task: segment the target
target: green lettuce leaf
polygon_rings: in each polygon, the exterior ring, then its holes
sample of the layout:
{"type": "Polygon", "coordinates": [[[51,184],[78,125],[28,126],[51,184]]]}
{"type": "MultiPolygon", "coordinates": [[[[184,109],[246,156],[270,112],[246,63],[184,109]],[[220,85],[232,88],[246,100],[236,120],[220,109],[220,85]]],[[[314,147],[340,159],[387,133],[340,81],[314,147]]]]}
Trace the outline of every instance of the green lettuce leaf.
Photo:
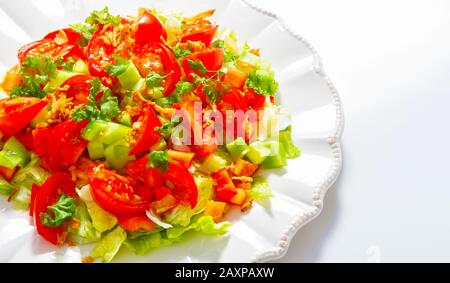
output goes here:
{"type": "Polygon", "coordinates": [[[287,158],[290,159],[296,158],[300,156],[301,154],[301,150],[297,147],[295,145],[292,139],[291,130],[291,126],[288,126],[287,128],[279,133],[279,139],[281,144],[284,148],[286,155],[287,158]]]}
{"type": "Polygon", "coordinates": [[[275,79],[274,73],[272,70],[268,69],[257,68],[250,72],[246,82],[247,87],[252,88],[259,94],[269,96],[274,96],[278,88],[278,84],[275,79]]]}
{"type": "Polygon", "coordinates": [[[255,176],[256,177],[253,177],[252,189],[251,187],[250,197],[257,201],[260,201],[265,200],[271,197],[273,197],[273,194],[271,189],[267,181],[261,176],[255,176]]]}
{"type": "Polygon", "coordinates": [[[87,185],[78,190],[77,192],[80,197],[85,203],[90,216],[92,220],[93,227],[98,231],[102,233],[111,229],[117,224],[117,218],[112,214],[104,210],[99,206],[96,203],[93,199],[90,191],[90,187],[91,186],[87,185]]]}
{"type": "Polygon", "coordinates": [[[77,230],[69,226],[68,230],[72,238],[75,242],[79,244],[84,244],[101,240],[101,233],[95,229],[93,225],[86,206],[82,201],[75,210],[73,217],[79,221],[79,226],[77,230]]]}
{"type": "Polygon", "coordinates": [[[194,178],[198,191],[198,198],[196,207],[193,209],[185,205],[179,205],[173,209],[165,215],[165,221],[173,225],[177,225],[185,227],[189,225],[193,216],[203,211],[206,205],[207,201],[212,198],[213,188],[213,183],[212,178],[199,174],[195,174],[194,178]]]}
{"type": "Polygon", "coordinates": [[[76,208],[75,199],[65,194],[61,194],[55,204],[48,207],[46,212],[40,214],[40,220],[43,225],[49,227],[58,227],[62,225],[64,221],[72,217],[73,213],[74,213],[76,208]]]}
{"type": "Polygon", "coordinates": [[[127,239],[127,235],[126,231],[119,226],[118,225],[115,229],[110,232],[100,240],[91,252],[91,256],[97,259],[99,259],[103,262],[110,262],[118,252],[123,243],[127,239]]]}
{"type": "Polygon", "coordinates": [[[138,255],[144,255],[153,249],[158,248],[162,246],[168,245],[172,242],[162,237],[161,232],[152,233],[135,238],[129,238],[125,241],[124,245],[128,248],[134,253],[138,255]]]}
{"type": "Polygon", "coordinates": [[[190,230],[194,230],[194,231],[208,235],[222,235],[227,233],[227,229],[231,224],[227,222],[215,223],[212,216],[201,216],[193,222],[187,227],[177,227],[171,228],[166,230],[167,237],[170,241],[170,239],[179,239],[185,233],[190,230]]]}

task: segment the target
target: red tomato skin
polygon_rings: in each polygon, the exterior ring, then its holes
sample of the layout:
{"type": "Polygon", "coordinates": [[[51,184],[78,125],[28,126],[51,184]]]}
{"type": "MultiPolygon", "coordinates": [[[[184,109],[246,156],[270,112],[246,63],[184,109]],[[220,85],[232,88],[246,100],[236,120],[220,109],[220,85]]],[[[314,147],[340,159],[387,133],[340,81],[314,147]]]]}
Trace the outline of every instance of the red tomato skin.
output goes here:
{"type": "Polygon", "coordinates": [[[66,173],[55,173],[47,179],[40,189],[34,189],[36,190],[34,202],[34,215],[35,225],[39,234],[48,241],[56,245],[63,244],[60,242],[60,236],[65,230],[64,226],[58,227],[47,227],[41,224],[40,218],[40,214],[46,211],[48,206],[54,204],[61,193],[63,193],[72,197],[76,198],[75,185],[71,178],[71,175],[66,173]]]}
{"type": "Polygon", "coordinates": [[[37,98],[27,97],[22,97],[20,98],[7,98],[0,100],[0,112],[3,108],[3,110],[6,114],[0,116],[0,132],[8,136],[13,136],[19,132],[28,125],[31,121],[48,103],[47,101],[41,100],[37,98]],[[17,101],[17,105],[10,109],[9,103],[15,104],[17,101]]]}
{"type": "Polygon", "coordinates": [[[43,39],[41,40],[35,41],[25,45],[21,47],[20,48],[18,52],[18,58],[20,63],[23,63],[28,56],[29,52],[37,48],[43,44],[48,43],[50,43],[54,40],[47,39],[43,39]]]}
{"type": "Polygon", "coordinates": [[[142,115],[142,125],[138,132],[139,136],[136,138],[136,142],[133,146],[128,155],[138,155],[143,153],[150,149],[150,147],[157,143],[160,140],[161,136],[158,132],[154,131],[155,127],[160,127],[161,123],[152,107],[151,106],[147,106],[144,111],[142,115]]]}
{"type": "Polygon", "coordinates": [[[165,40],[167,40],[167,34],[165,29],[163,25],[159,19],[148,10],[145,10],[140,17],[137,22],[137,27],[135,35],[135,40],[137,44],[142,44],[154,41],[161,42],[161,36],[165,40]]]}
{"type": "Polygon", "coordinates": [[[0,166],[0,175],[1,175],[9,182],[11,181],[14,176],[15,172],[16,173],[18,169],[17,165],[15,168],[11,169],[6,167],[0,166]]]}
{"type": "Polygon", "coordinates": [[[84,103],[88,103],[89,102],[88,98],[91,85],[88,81],[89,81],[95,78],[89,75],[76,75],[71,77],[65,81],[62,85],[62,87],[68,86],[69,88],[66,93],[66,96],[73,99],[74,104],[77,105],[84,103]]]}
{"type": "Polygon", "coordinates": [[[101,168],[91,166],[88,170],[88,176],[92,194],[94,199],[98,205],[107,211],[116,215],[131,214],[136,214],[144,212],[149,208],[149,204],[147,200],[141,198],[137,200],[132,201],[131,198],[134,198],[135,192],[130,182],[130,181],[114,172],[101,168]],[[128,195],[128,201],[125,199],[118,199],[122,195],[128,195]],[[101,180],[95,170],[101,170],[100,174],[101,180]]]}
{"type": "Polygon", "coordinates": [[[237,193],[237,192],[233,183],[226,169],[223,168],[216,172],[212,174],[212,176],[215,182],[214,187],[215,191],[216,199],[220,201],[229,202],[237,193]]]}
{"type": "Polygon", "coordinates": [[[171,190],[173,195],[181,202],[190,205],[191,209],[195,207],[197,203],[198,194],[198,190],[193,177],[187,169],[179,165],[169,161],[167,172],[161,174],[164,180],[169,181],[174,185],[174,188],[171,190]]]}
{"type": "Polygon", "coordinates": [[[265,99],[266,101],[266,96],[256,93],[253,88],[248,88],[246,92],[244,97],[246,102],[249,107],[256,111],[264,109],[265,99]]]}
{"type": "Polygon", "coordinates": [[[86,53],[87,61],[89,69],[90,74],[97,77],[106,77],[111,78],[111,76],[104,70],[102,65],[99,61],[98,55],[100,48],[104,49],[107,57],[103,57],[102,60],[110,64],[114,63],[114,60],[112,56],[114,52],[114,47],[110,45],[105,44],[102,38],[103,27],[104,26],[100,25],[97,31],[93,35],[88,44],[86,53]]]}
{"type": "Polygon", "coordinates": [[[70,120],[59,124],[51,128],[40,128],[33,130],[33,137],[35,149],[35,153],[41,158],[42,166],[51,172],[66,171],[71,166],[75,164],[84,151],[87,146],[87,141],[81,138],[81,132],[88,123],[87,119],[78,123],[72,120],[70,120]]]}
{"type": "Polygon", "coordinates": [[[209,23],[201,30],[183,35],[181,42],[184,43],[188,41],[198,41],[202,42],[207,46],[209,46],[214,38],[215,35],[218,28],[218,26],[216,25],[212,25],[212,24],[208,22],[210,21],[202,20],[209,23]]]}
{"type": "Polygon", "coordinates": [[[138,214],[136,215],[122,215],[118,217],[118,221],[120,226],[124,229],[131,232],[141,231],[145,231],[150,232],[154,230],[156,226],[156,224],[152,221],[144,214],[138,214]]]}
{"type": "Polygon", "coordinates": [[[67,37],[68,40],[67,45],[72,46],[71,51],[65,56],[75,55],[81,59],[85,59],[85,53],[84,53],[82,48],[78,46],[77,40],[81,37],[81,33],[78,32],[70,28],[65,28],[67,29],[57,30],[48,34],[44,37],[44,40],[48,39],[49,40],[55,40],[57,36],[60,32],[64,32],[67,37]]]}
{"type": "Polygon", "coordinates": [[[24,145],[26,149],[30,150],[34,150],[34,144],[32,132],[30,129],[25,129],[16,134],[15,136],[19,141],[22,145],[24,145]]]}
{"type": "Polygon", "coordinates": [[[188,79],[191,83],[193,79],[191,73],[195,73],[200,76],[205,76],[204,74],[200,74],[198,70],[193,70],[189,65],[189,60],[197,60],[201,61],[207,70],[211,72],[206,72],[206,75],[211,76],[222,67],[224,60],[224,53],[223,49],[216,48],[212,48],[212,49],[205,51],[198,52],[190,55],[182,59],[182,66],[185,73],[188,79]]]}

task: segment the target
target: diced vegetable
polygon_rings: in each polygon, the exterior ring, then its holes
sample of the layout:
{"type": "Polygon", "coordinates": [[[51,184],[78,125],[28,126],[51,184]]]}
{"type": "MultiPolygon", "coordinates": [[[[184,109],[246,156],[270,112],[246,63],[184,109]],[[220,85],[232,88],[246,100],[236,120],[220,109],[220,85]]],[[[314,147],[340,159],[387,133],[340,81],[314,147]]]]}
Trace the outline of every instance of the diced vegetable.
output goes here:
{"type": "Polygon", "coordinates": [[[117,76],[118,79],[122,87],[127,90],[133,90],[137,83],[142,79],[138,70],[134,64],[132,63],[134,62],[129,61],[129,64],[125,72],[117,76]]]}
{"type": "Polygon", "coordinates": [[[132,130],[132,128],[117,123],[109,122],[98,121],[94,121],[89,123],[83,131],[82,136],[85,139],[89,141],[95,141],[103,143],[108,145],[116,142],[122,139],[127,139],[129,135],[132,130]]]}
{"type": "Polygon", "coordinates": [[[73,72],[65,71],[61,70],[57,70],[55,73],[55,77],[49,81],[46,85],[43,90],[46,92],[50,92],[54,91],[54,89],[59,87],[66,81],[71,77],[77,75],[77,73],[73,72]]]}
{"type": "Polygon", "coordinates": [[[226,147],[228,151],[234,160],[240,159],[241,158],[247,154],[249,150],[249,146],[247,145],[245,141],[242,137],[238,137],[237,139],[230,143],[226,145],[226,147]]]}
{"type": "Polygon", "coordinates": [[[270,154],[261,164],[261,168],[266,169],[274,169],[283,167],[287,165],[286,158],[286,153],[283,146],[277,141],[266,141],[266,146],[270,149],[271,153],[270,154]]]}
{"type": "Polygon", "coordinates": [[[94,228],[92,221],[86,206],[82,201],[77,207],[74,213],[72,223],[69,224],[69,228],[68,230],[73,240],[80,244],[84,244],[88,243],[95,242],[101,239],[101,233],[94,228]]]}
{"type": "Polygon", "coordinates": [[[231,156],[226,152],[222,150],[217,150],[217,151],[207,157],[204,161],[201,166],[201,171],[207,173],[207,174],[215,172],[222,168],[223,168],[231,164],[231,156]]]}
{"type": "Polygon", "coordinates": [[[257,141],[249,145],[249,150],[246,156],[251,162],[255,164],[259,164],[263,162],[271,153],[271,149],[267,147],[267,145],[263,142],[257,141]]]}
{"type": "Polygon", "coordinates": [[[284,149],[286,154],[286,158],[290,159],[299,157],[301,154],[301,150],[295,146],[291,136],[291,126],[289,126],[284,130],[280,131],[279,136],[279,140],[284,149]]]}
{"type": "Polygon", "coordinates": [[[130,156],[129,153],[130,148],[129,144],[120,140],[119,141],[106,147],[104,153],[105,158],[108,163],[114,170],[121,171],[124,167],[127,162],[131,160],[135,160],[135,156],[130,156]]]}
{"type": "Polygon", "coordinates": [[[105,157],[104,150],[105,152],[104,144],[100,142],[93,140],[88,143],[87,147],[90,159],[95,160],[100,159],[105,157]]]}
{"type": "Polygon", "coordinates": [[[222,202],[210,200],[206,203],[205,211],[204,209],[203,215],[208,215],[212,216],[215,222],[217,223],[221,221],[225,210],[226,204],[225,202],[222,202]]]}
{"type": "Polygon", "coordinates": [[[13,190],[15,188],[1,176],[0,177],[0,194],[2,195],[9,196],[13,190]]]}
{"type": "Polygon", "coordinates": [[[12,169],[17,166],[23,167],[28,164],[30,160],[30,156],[26,149],[15,137],[11,137],[4,145],[2,150],[0,152],[0,166],[6,167],[12,169]]]}

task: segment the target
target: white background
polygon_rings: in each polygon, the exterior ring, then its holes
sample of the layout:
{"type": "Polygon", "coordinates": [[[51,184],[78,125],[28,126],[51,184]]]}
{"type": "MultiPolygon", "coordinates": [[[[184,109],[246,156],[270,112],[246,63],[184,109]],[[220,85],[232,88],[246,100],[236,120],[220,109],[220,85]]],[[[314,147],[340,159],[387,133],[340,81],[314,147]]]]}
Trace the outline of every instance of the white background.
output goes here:
{"type": "Polygon", "coordinates": [[[317,0],[313,1],[253,0],[255,4],[279,15],[296,31],[305,38],[317,49],[323,60],[325,70],[336,85],[342,99],[345,115],[345,127],[342,140],[344,166],[339,180],[326,196],[323,212],[318,218],[300,230],[294,239],[287,255],[281,262],[335,262],[450,261],[450,187],[449,183],[450,135],[450,2],[442,0],[422,1],[317,0]]]}

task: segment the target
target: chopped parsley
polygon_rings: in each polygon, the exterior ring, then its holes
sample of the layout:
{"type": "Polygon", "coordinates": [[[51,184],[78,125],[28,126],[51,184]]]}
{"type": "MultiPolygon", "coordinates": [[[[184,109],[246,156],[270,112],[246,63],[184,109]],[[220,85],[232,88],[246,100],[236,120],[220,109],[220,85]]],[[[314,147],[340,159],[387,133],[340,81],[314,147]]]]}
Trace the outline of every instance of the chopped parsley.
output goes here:
{"type": "MultiPolygon", "coordinates": [[[[104,9],[100,10],[92,11],[90,15],[85,20],[85,22],[81,23],[74,24],[69,27],[81,33],[85,41],[89,41],[92,37],[93,33],[97,31],[99,23],[104,25],[108,24],[112,24],[116,26],[120,25],[121,21],[121,17],[119,15],[115,16],[111,15],[107,6],[104,9]]],[[[82,44],[83,47],[86,44],[82,44]]]]}
{"type": "Polygon", "coordinates": [[[148,161],[147,168],[155,168],[159,170],[157,171],[163,172],[167,172],[169,159],[167,152],[168,151],[162,150],[164,151],[153,151],[148,154],[148,161]]]}
{"type": "Polygon", "coordinates": [[[176,116],[175,115],[171,121],[164,122],[161,127],[157,127],[156,126],[155,131],[160,132],[162,136],[166,139],[168,139],[171,135],[174,127],[175,127],[181,123],[181,118],[176,116]]]}
{"type": "Polygon", "coordinates": [[[110,75],[114,76],[118,76],[124,73],[130,65],[130,61],[126,59],[120,57],[116,55],[113,55],[114,60],[115,58],[115,63],[106,66],[106,70],[110,75]]]}
{"type": "Polygon", "coordinates": [[[57,68],[57,64],[52,60],[50,56],[37,55],[33,57],[27,57],[23,63],[19,72],[22,78],[22,83],[18,86],[13,89],[10,95],[12,97],[28,96],[40,98],[44,98],[46,95],[45,91],[42,88],[48,83],[50,79],[54,78],[57,68]]]}
{"type": "Polygon", "coordinates": [[[179,58],[184,57],[190,54],[191,54],[191,50],[189,48],[185,49],[182,49],[178,46],[174,46],[172,49],[176,58],[179,58]]]}
{"type": "Polygon", "coordinates": [[[95,79],[89,81],[92,85],[90,92],[88,97],[89,103],[86,104],[84,108],[79,108],[71,115],[76,121],[80,121],[86,119],[90,121],[99,120],[106,121],[110,121],[113,117],[117,117],[121,113],[117,97],[114,96],[109,88],[103,85],[99,79],[95,77],[95,79]],[[97,101],[97,97],[101,94],[101,97],[99,101],[97,101]]]}
{"type": "Polygon", "coordinates": [[[55,204],[51,206],[48,206],[47,211],[40,214],[40,220],[43,225],[49,227],[58,227],[63,225],[64,221],[70,218],[74,214],[76,207],[76,200],[73,198],[62,193],[55,204]]]}
{"type": "Polygon", "coordinates": [[[203,63],[199,60],[192,60],[188,59],[188,63],[189,67],[193,69],[194,70],[198,71],[199,74],[204,75],[207,73],[207,70],[203,63]]]}
{"type": "Polygon", "coordinates": [[[192,83],[185,81],[181,81],[176,84],[176,89],[175,91],[177,95],[181,95],[189,93],[193,90],[194,86],[192,83]]]}
{"type": "Polygon", "coordinates": [[[246,82],[247,87],[252,88],[259,94],[269,96],[274,96],[278,88],[278,84],[274,77],[274,72],[270,70],[256,68],[249,75],[246,82]]]}
{"type": "Polygon", "coordinates": [[[218,40],[214,41],[211,45],[212,47],[217,48],[224,48],[224,40],[218,40]]]}

